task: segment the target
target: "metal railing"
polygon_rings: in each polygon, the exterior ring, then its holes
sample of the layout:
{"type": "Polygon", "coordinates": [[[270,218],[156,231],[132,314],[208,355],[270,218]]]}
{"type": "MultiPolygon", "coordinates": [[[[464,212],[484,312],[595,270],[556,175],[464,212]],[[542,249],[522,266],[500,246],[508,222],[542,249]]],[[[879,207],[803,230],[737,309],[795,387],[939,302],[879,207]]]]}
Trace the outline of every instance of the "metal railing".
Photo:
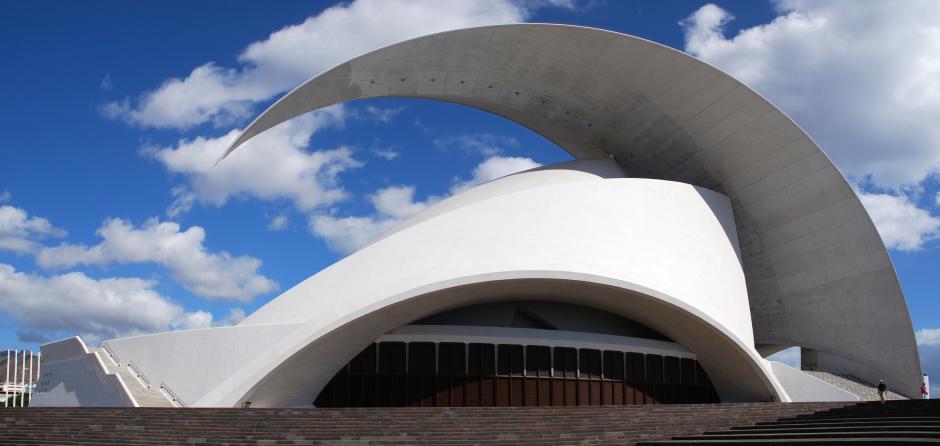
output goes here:
{"type": "Polygon", "coordinates": [[[165,382],[161,382],[160,386],[160,390],[175,406],[184,408],[189,406],[177,395],[173,392],[165,382]]]}
{"type": "Polygon", "coordinates": [[[131,361],[126,364],[128,371],[135,375],[138,380],[145,388],[150,389],[152,388],[151,382],[138,366],[131,361]]]}

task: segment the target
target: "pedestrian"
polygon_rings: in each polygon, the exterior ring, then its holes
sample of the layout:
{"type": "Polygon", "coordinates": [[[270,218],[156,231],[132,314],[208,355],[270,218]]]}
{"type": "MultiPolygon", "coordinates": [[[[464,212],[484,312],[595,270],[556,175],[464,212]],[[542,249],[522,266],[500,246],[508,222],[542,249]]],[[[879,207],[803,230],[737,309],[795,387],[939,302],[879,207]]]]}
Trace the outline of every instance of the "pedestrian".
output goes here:
{"type": "Polygon", "coordinates": [[[920,391],[922,399],[928,399],[928,390],[926,384],[927,383],[922,383],[921,388],[920,386],[920,391]]]}
{"type": "Polygon", "coordinates": [[[881,402],[883,405],[885,402],[885,396],[886,390],[887,388],[883,378],[882,378],[879,383],[877,387],[877,391],[881,402]]]}

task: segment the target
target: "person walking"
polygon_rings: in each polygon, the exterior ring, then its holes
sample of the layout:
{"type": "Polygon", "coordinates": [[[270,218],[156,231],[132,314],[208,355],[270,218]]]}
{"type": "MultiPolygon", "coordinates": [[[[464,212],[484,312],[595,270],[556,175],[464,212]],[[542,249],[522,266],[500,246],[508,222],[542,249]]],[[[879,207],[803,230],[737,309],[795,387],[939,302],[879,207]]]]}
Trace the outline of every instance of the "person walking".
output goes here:
{"type": "Polygon", "coordinates": [[[928,399],[928,390],[926,384],[927,383],[922,383],[921,388],[920,386],[920,391],[922,399],[928,399]]]}
{"type": "Polygon", "coordinates": [[[877,391],[881,402],[883,405],[885,402],[885,396],[886,390],[887,388],[883,378],[882,378],[879,383],[877,387],[877,391]]]}

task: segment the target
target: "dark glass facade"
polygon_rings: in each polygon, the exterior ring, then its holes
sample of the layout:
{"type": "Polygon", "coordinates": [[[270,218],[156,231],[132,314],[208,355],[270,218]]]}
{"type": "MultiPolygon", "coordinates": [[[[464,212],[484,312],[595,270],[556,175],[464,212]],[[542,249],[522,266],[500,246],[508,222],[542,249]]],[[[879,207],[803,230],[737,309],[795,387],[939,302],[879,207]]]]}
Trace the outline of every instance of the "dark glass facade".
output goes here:
{"type": "Polygon", "coordinates": [[[691,359],[631,352],[531,345],[430,342],[384,342],[371,345],[340,370],[322,391],[314,403],[318,407],[431,406],[445,407],[482,406],[570,406],[693,403],[717,403],[718,398],[713,386],[697,361],[691,359]]]}

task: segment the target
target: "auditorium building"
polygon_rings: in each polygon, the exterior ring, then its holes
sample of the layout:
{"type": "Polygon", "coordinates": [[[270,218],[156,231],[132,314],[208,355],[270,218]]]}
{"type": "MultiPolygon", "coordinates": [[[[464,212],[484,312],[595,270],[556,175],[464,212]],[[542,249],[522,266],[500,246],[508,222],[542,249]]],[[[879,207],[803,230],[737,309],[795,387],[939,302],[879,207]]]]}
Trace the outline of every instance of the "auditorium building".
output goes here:
{"type": "Polygon", "coordinates": [[[564,25],[518,24],[455,30],[404,41],[351,59],[303,83],[264,112],[233,142],[221,158],[256,149],[250,138],[301,114],[358,99],[401,97],[443,101],[490,112],[530,129],[570,153],[575,160],[518,173],[471,188],[435,204],[354,253],[306,279],[233,326],[171,332],[109,340],[94,348],[77,337],[42,345],[43,365],[33,406],[341,407],[350,406],[498,406],[595,405],[779,401],[856,400],[858,395],[820,379],[820,372],[871,385],[884,377],[891,389],[909,398],[918,396],[922,373],[908,309],[888,252],[854,190],[817,144],[777,107],[731,76],[680,51],[618,32],[564,25]],[[803,371],[764,358],[789,347],[801,347],[803,371]]]}

